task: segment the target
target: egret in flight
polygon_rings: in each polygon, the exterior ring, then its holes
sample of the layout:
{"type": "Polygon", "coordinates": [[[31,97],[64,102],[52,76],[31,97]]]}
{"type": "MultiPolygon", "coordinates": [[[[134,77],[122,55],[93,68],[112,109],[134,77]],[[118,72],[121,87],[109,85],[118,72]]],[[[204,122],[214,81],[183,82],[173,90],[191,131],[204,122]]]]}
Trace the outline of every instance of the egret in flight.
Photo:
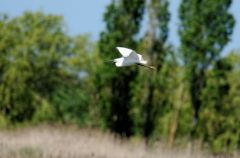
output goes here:
{"type": "Polygon", "coordinates": [[[142,55],[141,55],[137,53],[133,50],[128,48],[120,47],[116,47],[118,51],[119,51],[122,56],[123,57],[112,60],[115,64],[117,67],[121,67],[135,65],[135,64],[138,65],[146,67],[151,69],[155,69],[155,67],[147,65],[147,61],[143,59],[142,55]]]}

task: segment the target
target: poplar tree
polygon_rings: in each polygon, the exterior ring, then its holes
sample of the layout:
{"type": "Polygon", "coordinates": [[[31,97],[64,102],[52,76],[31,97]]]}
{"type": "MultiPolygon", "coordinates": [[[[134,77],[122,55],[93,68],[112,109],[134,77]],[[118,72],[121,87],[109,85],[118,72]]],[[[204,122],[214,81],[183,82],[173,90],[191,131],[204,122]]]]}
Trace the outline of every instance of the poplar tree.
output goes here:
{"type": "MultiPolygon", "coordinates": [[[[103,67],[103,74],[97,76],[101,85],[99,87],[102,93],[102,113],[104,118],[105,126],[109,128],[113,131],[122,135],[129,136],[132,134],[132,120],[129,115],[130,104],[131,96],[131,84],[137,75],[137,71],[136,67],[117,68],[113,65],[107,65],[103,67]],[[105,99],[106,95],[109,95],[110,100],[109,102],[105,99]]],[[[101,34],[99,45],[99,49],[101,57],[105,60],[112,59],[120,56],[116,49],[116,46],[121,46],[128,47],[133,49],[137,49],[138,40],[135,38],[139,32],[140,28],[141,21],[143,16],[145,0],[120,0],[118,1],[112,1],[108,7],[104,15],[104,20],[106,24],[106,29],[101,34]]]]}
{"type": "Polygon", "coordinates": [[[230,41],[230,37],[233,31],[234,24],[235,22],[233,17],[229,10],[232,0],[220,0],[216,2],[215,0],[185,0],[181,2],[179,11],[180,23],[179,32],[181,43],[181,47],[180,47],[184,63],[187,71],[186,75],[188,79],[190,96],[191,96],[191,102],[194,112],[193,121],[196,126],[197,121],[198,122],[200,110],[202,103],[201,97],[202,95],[202,91],[206,84],[206,71],[211,67],[214,62],[219,59],[222,51],[225,45],[230,41]]]}
{"type": "Polygon", "coordinates": [[[152,64],[156,67],[156,71],[148,72],[146,73],[152,73],[149,75],[147,75],[147,90],[143,93],[146,93],[146,99],[144,104],[142,114],[143,112],[143,132],[144,136],[148,139],[153,133],[156,128],[157,124],[156,122],[159,116],[159,112],[164,110],[163,109],[166,102],[167,96],[164,95],[164,86],[163,88],[164,81],[164,77],[162,74],[163,65],[165,64],[165,60],[168,52],[170,52],[167,44],[167,40],[169,31],[168,25],[170,18],[170,14],[168,9],[169,3],[167,0],[150,0],[148,6],[149,24],[148,22],[149,27],[145,37],[144,37],[143,41],[145,45],[146,52],[149,56],[150,60],[150,64],[152,64]]]}

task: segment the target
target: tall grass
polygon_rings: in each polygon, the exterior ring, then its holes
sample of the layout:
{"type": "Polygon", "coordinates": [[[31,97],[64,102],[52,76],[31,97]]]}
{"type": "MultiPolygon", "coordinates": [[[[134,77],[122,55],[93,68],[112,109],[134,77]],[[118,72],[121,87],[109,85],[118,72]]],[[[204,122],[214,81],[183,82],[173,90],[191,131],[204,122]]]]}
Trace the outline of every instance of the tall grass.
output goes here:
{"type": "MultiPolygon", "coordinates": [[[[114,135],[105,132],[105,134],[95,130],[84,129],[80,129],[73,127],[58,127],[42,126],[38,127],[10,130],[0,130],[0,158],[95,158],[163,158],[210,158],[214,157],[214,156],[200,150],[196,149],[193,151],[188,148],[169,148],[159,143],[150,148],[146,146],[143,141],[138,139],[125,140],[114,137],[114,135]]],[[[237,154],[232,157],[238,157],[237,154]]],[[[220,154],[216,157],[222,157],[220,154]]]]}

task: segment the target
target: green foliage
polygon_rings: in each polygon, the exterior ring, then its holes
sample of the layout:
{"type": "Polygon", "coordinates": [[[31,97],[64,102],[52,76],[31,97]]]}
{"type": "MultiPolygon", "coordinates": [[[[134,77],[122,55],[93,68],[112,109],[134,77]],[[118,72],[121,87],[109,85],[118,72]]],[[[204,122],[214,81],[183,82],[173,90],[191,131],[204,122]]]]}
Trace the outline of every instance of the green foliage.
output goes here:
{"type": "Polygon", "coordinates": [[[144,56],[149,56],[149,64],[153,64],[156,68],[156,71],[149,71],[145,69],[140,70],[136,81],[133,86],[133,94],[132,102],[134,107],[132,110],[132,114],[134,117],[134,131],[138,134],[143,135],[147,140],[151,138],[159,138],[160,136],[164,137],[168,135],[169,121],[166,116],[170,116],[169,113],[171,109],[171,105],[168,101],[168,92],[164,89],[168,89],[170,83],[166,80],[169,76],[169,71],[172,67],[174,63],[172,56],[173,55],[169,45],[166,43],[168,35],[168,23],[170,19],[170,14],[168,10],[169,1],[159,1],[153,0],[149,2],[148,10],[149,20],[150,25],[147,32],[141,41],[139,48],[140,47],[141,52],[145,52],[144,56]],[[166,125],[163,128],[163,124],[166,125]]]}
{"type": "Polygon", "coordinates": [[[185,1],[182,1],[179,12],[181,23],[179,30],[180,37],[181,41],[181,51],[187,70],[186,76],[188,76],[189,88],[192,104],[194,111],[194,119],[195,123],[198,120],[200,107],[203,105],[201,98],[202,92],[206,84],[206,72],[209,67],[212,66],[213,61],[215,61],[220,58],[220,54],[225,45],[229,42],[233,29],[235,21],[232,15],[228,10],[231,4],[232,0],[222,0],[217,3],[213,0],[189,0],[185,1]]]}
{"type": "MultiPolygon", "coordinates": [[[[81,36],[70,38],[64,33],[62,19],[60,16],[45,15],[39,12],[37,13],[25,13],[23,16],[9,20],[5,18],[1,22],[1,41],[0,39],[1,59],[0,94],[1,104],[0,108],[2,117],[14,123],[28,121],[33,121],[34,123],[45,122],[61,121],[67,123],[76,123],[80,125],[96,124],[92,120],[97,112],[96,101],[91,99],[96,96],[97,91],[94,84],[98,81],[94,76],[100,63],[96,47],[93,43],[90,42],[88,36],[81,36]]],[[[5,119],[1,119],[4,127],[5,119]]]]}
{"type": "Polygon", "coordinates": [[[56,112],[54,107],[53,106],[48,100],[44,98],[40,98],[40,96],[36,96],[35,101],[37,101],[37,103],[38,107],[37,107],[33,116],[32,121],[34,123],[51,122],[53,122],[57,120],[56,112]]]}
{"type": "Polygon", "coordinates": [[[62,18],[57,16],[50,15],[46,16],[41,13],[31,14],[33,13],[25,13],[23,16],[9,20],[2,21],[1,32],[0,48],[2,64],[1,67],[1,81],[0,88],[1,112],[7,117],[14,122],[22,121],[31,119],[36,109],[39,105],[35,104],[34,99],[35,94],[46,98],[56,88],[61,76],[59,68],[61,61],[60,59],[63,54],[68,51],[68,37],[63,33],[62,24],[62,18]]]}
{"type": "Polygon", "coordinates": [[[235,61],[240,59],[240,57],[232,54],[228,55],[230,56],[221,59],[215,63],[213,69],[207,73],[208,78],[207,82],[206,87],[203,92],[203,99],[204,104],[201,115],[202,118],[198,129],[199,135],[201,135],[206,142],[210,143],[213,151],[218,152],[222,151],[227,152],[233,151],[239,146],[240,120],[238,115],[240,111],[238,107],[240,101],[233,103],[234,100],[238,100],[239,96],[239,90],[235,89],[235,85],[239,85],[239,81],[236,81],[236,77],[238,76],[240,71],[234,66],[237,65],[235,61]],[[235,80],[235,83],[231,82],[231,80],[235,80]]]}
{"type": "Polygon", "coordinates": [[[5,116],[1,115],[0,116],[0,129],[5,128],[9,125],[9,121],[5,116]]]}
{"type": "Polygon", "coordinates": [[[216,2],[212,0],[189,0],[187,1],[182,1],[179,12],[181,21],[179,32],[181,40],[181,51],[184,63],[186,67],[186,75],[188,79],[188,84],[191,102],[194,112],[194,125],[191,131],[191,135],[201,139],[203,142],[208,144],[214,152],[228,152],[236,149],[239,144],[239,120],[237,116],[238,110],[229,97],[234,97],[230,94],[233,84],[233,83],[229,81],[229,75],[232,73],[234,65],[231,61],[226,58],[221,58],[221,52],[226,44],[230,41],[230,35],[232,34],[235,21],[233,17],[229,12],[229,8],[231,4],[232,0],[223,0],[216,2]]]}
{"type": "MultiPolygon", "coordinates": [[[[132,81],[134,81],[137,73],[136,68],[124,69],[109,68],[113,65],[107,65],[102,68],[101,74],[103,72],[105,73],[101,75],[100,82],[104,85],[100,85],[101,91],[101,98],[105,101],[101,103],[103,117],[105,118],[106,125],[113,131],[119,133],[119,134],[128,136],[132,134],[132,118],[130,118],[129,114],[131,95],[131,90],[130,86],[132,81]]],[[[107,10],[104,16],[104,20],[106,23],[106,30],[101,33],[101,37],[99,43],[99,47],[101,55],[104,59],[111,59],[116,58],[116,46],[123,46],[130,47],[135,50],[137,43],[134,37],[136,36],[139,31],[144,9],[144,1],[142,0],[126,1],[128,0],[122,0],[117,2],[113,1],[107,8],[107,10]]]]}
{"type": "Polygon", "coordinates": [[[64,87],[61,89],[59,89],[53,97],[54,104],[56,105],[57,113],[63,122],[68,123],[74,123],[83,126],[87,124],[87,121],[89,121],[88,115],[89,111],[88,100],[89,99],[86,95],[81,89],[72,87],[64,87]]]}
{"type": "Polygon", "coordinates": [[[68,75],[63,81],[62,85],[55,91],[51,98],[51,102],[52,101],[56,110],[57,118],[60,118],[61,122],[66,123],[74,123],[80,126],[101,126],[101,123],[104,124],[100,115],[100,108],[98,104],[99,100],[99,85],[100,85],[98,77],[99,70],[102,66],[102,61],[100,60],[97,45],[89,40],[89,35],[85,36],[79,36],[73,37],[71,41],[72,47],[72,51],[62,58],[63,62],[62,67],[68,75]]]}
{"type": "Polygon", "coordinates": [[[63,122],[68,123],[75,123],[81,126],[100,126],[101,122],[100,111],[100,107],[98,106],[99,98],[99,92],[98,85],[100,84],[98,78],[96,77],[99,72],[99,70],[102,64],[101,59],[100,61],[97,45],[89,40],[89,35],[84,36],[77,36],[73,38],[71,43],[73,47],[71,52],[67,53],[69,54],[63,58],[63,68],[67,71],[69,75],[64,82],[54,94],[52,98],[56,108],[57,113],[59,117],[63,122]]]}

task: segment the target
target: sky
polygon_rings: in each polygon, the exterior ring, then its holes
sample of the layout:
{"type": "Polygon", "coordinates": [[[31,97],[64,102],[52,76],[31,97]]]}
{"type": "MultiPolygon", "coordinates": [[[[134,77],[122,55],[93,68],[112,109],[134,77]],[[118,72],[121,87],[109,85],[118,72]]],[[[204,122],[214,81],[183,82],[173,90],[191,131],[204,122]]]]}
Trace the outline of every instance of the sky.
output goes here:
{"type": "MultiPolygon", "coordinates": [[[[67,28],[67,32],[69,35],[73,35],[90,33],[93,40],[97,40],[99,37],[99,33],[104,30],[105,26],[103,20],[103,13],[105,12],[106,6],[112,1],[110,0],[56,0],[0,0],[0,13],[5,13],[12,17],[19,16],[26,11],[31,11],[33,12],[37,11],[41,11],[47,14],[51,14],[62,15],[67,28]]],[[[223,50],[223,54],[224,54],[233,50],[240,50],[240,0],[233,0],[232,7],[231,5],[230,12],[234,15],[236,22],[235,27],[233,32],[232,39],[223,50]]],[[[176,46],[176,47],[180,45],[179,38],[177,33],[177,29],[179,25],[178,14],[178,7],[181,0],[170,0],[170,4],[171,20],[169,25],[170,29],[169,42],[176,46]]]]}

